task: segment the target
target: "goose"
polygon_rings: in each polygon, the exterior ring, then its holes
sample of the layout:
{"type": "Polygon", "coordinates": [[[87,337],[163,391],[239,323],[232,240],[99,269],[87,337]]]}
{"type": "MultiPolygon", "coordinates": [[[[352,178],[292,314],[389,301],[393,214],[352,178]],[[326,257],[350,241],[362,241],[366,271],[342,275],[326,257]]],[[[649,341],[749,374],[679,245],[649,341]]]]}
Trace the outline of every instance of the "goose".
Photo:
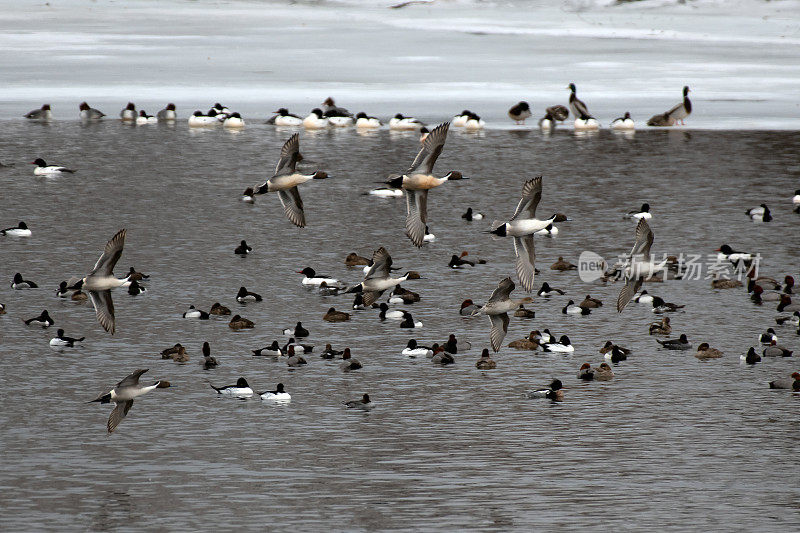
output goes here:
{"type": "Polygon", "coordinates": [[[305,227],[304,205],[299,193],[297,186],[313,179],[324,179],[329,176],[320,170],[306,176],[296,171],[296,166],[299,156],[299,134],[295,133],[286,141],[281,150],[280,157],[275,170],[275,174],[264,183],[255,188],[254,194],[263,194],[269,192],[277,192],[287,217],[292,223],[299,227],[305,227]]]}
{"type": "Polygon", "coordinates": [[[482,314],[488,315],[491,323],[490,340],[492,348],[495,352],[499,351],[503,340],[508,330],[509,319],[508,312],[517,309],[521,304],[533,302],[533,298],[525,297],[521,299],[509,299],[510,293],[514,290],[515,286],[511,278],[507,277],[500,281],[497,288],[493,292],[486,304],[479,309],[473,312],[473,315],[482,314]]]}
{"type": "Polygon", "coordinates": [[[149,370],[147,369],[138,369],[123,379],[112,389],[108,392],[100,395],[89,403],[98,402],[102,404],[114,402],[115,406],[110,415],[107,422],[107,433],[112,433],[126,416],[133,404],[134,399],[153,390],[161,388],[169,388],[171,384],[167,381],[161,380],[146,386],[139,383],[140,377],[149,370]]]}

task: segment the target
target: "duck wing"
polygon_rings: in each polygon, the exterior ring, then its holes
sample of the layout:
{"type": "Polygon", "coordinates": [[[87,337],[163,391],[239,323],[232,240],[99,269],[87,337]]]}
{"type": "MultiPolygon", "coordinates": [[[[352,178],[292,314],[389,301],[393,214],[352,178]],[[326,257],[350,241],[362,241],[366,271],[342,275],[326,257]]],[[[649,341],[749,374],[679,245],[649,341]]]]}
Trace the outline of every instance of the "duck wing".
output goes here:
{"type": "Polygon", "coordinates": [[[490,340],[492,347],[495,352],[499,351],[503,340],[507,332],[509,321],[508,313],[501,313],[503,314],[489,315],[491,323],[490,340]]]}
{"type": "Polygon", "coordinates": [[[622,311],[642,285],[643,281],[643,277],[636,277],[628,280],[620,292],[617,301],[617,310],[621,313],[622,311]]]}
{"type": "Polygon", "coordinates": [[[119,424],[125,417],[135,401],[131,399],[126,401],[117,403],[110,415],[107,424],[107,429],[109,434],[113,432],[119,424]]]}
{"type": "Polygon", "coordinates": [[[450,124],[449,122],[444,122],[432,130],[428,135],[423,143],[422,149],[420,150],[411,166],[405,173],[410,174],[419,167],[423,168],[426,174],[431,175],[435,163],[442,151],[445,143],[450,124]]]}
{"type": "Polygon", "coordinates": [[[375,279],[385,279],[389,277],[392,260],[388,252],[384,247],[381,247],[373,253],[372,261],[372,265],[368,270],[365,276],[364,280],[375,279]]]}
{"type": "Polygon", "coordinates": [[[534,235],[527,235],[523,237],[514,237],[513,241],[517,259],[516,264],[516,270],[520,283],[526,291],[531,292],[533,289],[535,271],[534,266],[535,260],[534,235]]]}
{"type": "Polygon", "coordinates": [[[114,307],[110,289],[102,291],[88,291],[91,300],[95,310],[97,319],[100,324],[105,330],[113,335],[115,332],[115,324],[114,307]]]}
{"type": "Polygon", "coordinates": [[[514,289],[515,285],[509,276],[499,282],[498,286],[493,292],[488,301],[488,303],[503,301],[508,299],[510,294],[514,289]]]}
{"type": "Polygon", "coordinates": [[[517,207],[515,212],[509,220],[511,221],[517,218],[523,211],[527,209],[529,214],[529,218],[535,218],[537,206],[541,199],[542,191],[542,177],[539,176],[525,182],[522,191],[522,198],[517,207]]]}
{"type": "Polygon", "coordinates": [[[299,156],[299,134],[295,133],[286,141],[281,149],[279,160],[276,166],[275,172],[276,174],[285,167],[294,172],[299,156]]]}
{"type": "Polygon", "coordinates": [[[641,254],[641,261],[646,262],[650,260],[650,249],[654,239],[654,235],[647,222],[646,219],[642,218],[637,225],[635,236],[635,243],[630,254],[631,258],[641,254]]]}
{"type": "Polygon", "coordinates": [[[108,241],[102,254],[96,263],[89,275],[100,274],[104,276],[112,276],[113,269],[120,257],[124,246],[124,242],[126,233],[126,229],[121,229],[108,241]]]}
{"type": "Polygon", "coordinates": [[[424,239],[427,219],[427,200],[428,190],[406,190],[407,208],[406,233],[415,246],[421,247],[424,239]]]}
{"type": "Polygon", "coordinates": [[[303,203],[296,186],[284,191],[278,191],[278,195],[288,219],[294,224],[299,227],[305,227],[306,224],[303,209],[303,203]]]}

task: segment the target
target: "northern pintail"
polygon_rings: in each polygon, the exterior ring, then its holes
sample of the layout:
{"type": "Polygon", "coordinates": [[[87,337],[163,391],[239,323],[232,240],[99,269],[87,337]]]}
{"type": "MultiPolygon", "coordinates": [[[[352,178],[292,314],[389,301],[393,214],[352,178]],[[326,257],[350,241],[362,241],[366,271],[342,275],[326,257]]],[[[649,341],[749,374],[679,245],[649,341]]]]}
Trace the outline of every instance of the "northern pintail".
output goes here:
{"type": "Polygon", "coordinates": [[[624,273],[626,283],[620,292],[617,301],[617,309],[620,313],[640,288],[645,279],[649,278],[659,271],[663,270],[666,260],[656,266],[650,255],[650,250],[654,237],[646,219],[642,218],[638,222],[635,234],[635,243],[629,255],[629,264],[624,273]]]}
{"type": "Polygon", "coordinates": [[[485,314],[489,316],[491,324],[490,339],[492,348],[495,352],[499,351],[508,329],[509,319],[508,312],[515,310],[522,304],[532,302],[533,298],[527,297],[520,299],[509,299],[510,293],[514,290],[515,285],[511,279],[507,277],[500,282],[485,305],[472,314],[485,314]]]}
{"type": "Polygon", "coordinates": [[[90,402],[98,402],[103,404],[114,402],[115,406],[110,415],[107,424],[107,430],[109,434],[113,432],[119,424],[125,417],[132,406],[135,398],[157,388],[166,388],[170,387],[170,382],[162,380],[156,382],[151,385],[141,385],[138,380],[149,369],[138,369],[123,379],[112,389],[109,392],[102,394],[90,402]]]}
{"type": "Polygon", "coordinates": [[[367,271],[363,281],[346,292],[351,293],[362,293],[363,301],[364,305],[370,306],[382,295],[384,291],[395,287],[409,278],[409,272],[398,278],[390,278],[392,259],[385,247],[381,247],[373,253],[372,260],[372,264],[367,271]]]}

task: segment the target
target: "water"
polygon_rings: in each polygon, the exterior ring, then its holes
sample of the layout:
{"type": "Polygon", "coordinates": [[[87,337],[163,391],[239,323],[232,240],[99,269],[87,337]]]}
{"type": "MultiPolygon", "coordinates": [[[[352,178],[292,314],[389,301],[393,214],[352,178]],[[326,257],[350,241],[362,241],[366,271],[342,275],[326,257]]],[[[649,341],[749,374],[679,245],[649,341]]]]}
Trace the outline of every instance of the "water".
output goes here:
{"type": "MultiPolygon", "coordinates": [[[[548,137],[534,131],[489,131],[476,135],[452,132],[436,169],[461,169],[471,180],[446,184],[429,195],[430,225],[438,240],[417,251],[403,235],[405,201],[362,196],[378,179],[409,164],[418,146],[416,136],[381,132],[361,137],[352,130],[300,134],[307,165],[327,170],[332,178],[303,185],[308,228],[291,227],[274,195],[261,196],[253,206],[237,201],[242,190],[268,177],[282,143],[292,133],[253,123],[240,133],[189,130],[184,124],[132,128],[110,121],[85,127],[66,121],[45,126],[16,121],[1,128],[2,161],[16,166],[0,169],[0,226],[25,220],[34,232],[31,239],[0,238],[0,299],[9,309],[1,318],[3,462],[0,466],[0,504],[4,529],[49,530],[174,529],[265,525],[303,530],[591,528],[624,529],[782,529],[796,522],[800,499],[794,467],[798,396],[768,389],[765,382],[798,369],[792,359],[768,360],[749,369],[738,358],[774,320],[774,304],[752,307],[743,290],[713,292],[707,280],[653,284],[647,289],[687,308],[671,317],[675,334],[686,333],[695,347],[704,340],[725,352],[725,358],[701,364],[688,352],[663,352],[646,332],[654,314],[633,303],[619,316],[613,307],[620,284],[581,283],[576,274],[548,270],[560,254],[573,263],[586,248],[611,258],[630,249],[635,225],[619,215],[647,201],[653,206],[654,253],[712,254],[722,244],[762,253],[762,273],[798,276],[798,215],[792,214],[790,198],[798,185],[798,135],[787,132],[656,131],[578,136],[565,130],[548,137]],[[488,339],[488,319],[463,319],[457,312],[461,299],[485,300],[502,277],[513,274],[512,243],[483,234],[490,220],[512,214],[524,179],[544,175],[544,193],[538,214],[561,211],[573,218],[555,238],[536,238],[538,277],[569,294],[533,304],[536,320],[512,319],[505,344],[543,327],[570,336],[577,352],[568,356],[501,350],[496,371],[480,372],[473,366],[488,339]],[[404,284],[423,296],[410,310],[425,328],[409,333],[367,311],[340,325],[321,321],[327,307],[347,308],[351,298],[324,297],[303,288],[295,271],[307,266],[354,284],[362,272],[342,265],[349,251],[367,255],[383,244],[399,266],[420,271],[426,279],[404,284]],[[55,298],[57,282],[90,269],[107,239],[124,226],[129,232],[117,274],[132,266],[151,275],[147,293],[135,298],[116,290],[117,335],[103,334],[90,307],[55,298]],[[112,437],[105,434],[108,406],[84,403],[137,368],[150,368],[147,379],[168,379],[174,386],[140,398],[112,437]],[[317,347],[302,370],[249,355],[301,319],[317,347]],[[440,343],[452,332],[474,346],[446,369],[398,355],[409,338],[440,343]],[[635,350],[610,383],[582,383],[574,377],[581,362],[601,363],[598,349],[608,338],[635,350]],[[208,384],[231,384],[241,375],[260,391],[283,381],[294,400],[286,406],[218,398],[208,384]],[[60,355],[46,346],[55,331],[28,328],[21,322],[45,308],[72,337],[86,335],[85,347],[60,355]],[[191,322],[180,317],[191,303],[206,310],[217,300],[256,323],[256,329],[234,334],[223,319],[191,322]],[[349,375],[317,355],[326,342],[352,349],[365,368],[349,375]],[[547,383],[556,376],[568,387],[562,404],[523,399],[523,392],[547,383]],[[78,169],[78,173],[56,178],[35,178],[27,162],[37,157],[78,169]],[[588,317],[567,317],[559,311],[570,297],[579,302],[587,292],[606,304],[588,317]],[[460,272],[446,268],[450,255],[464,250],[488,263],[460,272]],[[193,360],[182,365],[160,359],[159,351],[177,342],[185,344],[193,360]],[[772,207],[774,222],[751,224],[743,210],[763,202],[772,207]],[[340,404],[368,392],[377,404],[372,413],[350,412],[340,404]],[[199,367],[201,342],[208,340],[221,365],[210,372],[199,367]],[[40,284],[39,290],[13,291],[7,285],[16,270],[40,284]],[[264,302],[242,306],[233,299],[240,284],[264,295],[264,302]],[[470,205],[489,219],[468,224],[459,217],[470,205]],[[245,259],[232,253],[241,238],[255,248],[245,259]]],[[[800,349],[792,329],[778,328],[781,344],[800,349]]]]}

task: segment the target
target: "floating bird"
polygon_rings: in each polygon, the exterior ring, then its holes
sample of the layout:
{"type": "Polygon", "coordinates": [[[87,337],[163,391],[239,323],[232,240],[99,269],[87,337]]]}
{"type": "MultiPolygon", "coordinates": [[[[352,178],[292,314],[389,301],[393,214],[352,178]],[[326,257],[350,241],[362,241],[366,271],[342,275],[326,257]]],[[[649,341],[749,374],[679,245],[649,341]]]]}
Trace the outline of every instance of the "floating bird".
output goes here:
{"type": "Polygon", "coordinates": [[[361,293],[364,306],[370,306],[382,295],[385,290],[394,288],[409,278],[410,271],[398,278],[390,278],[392,259],[385,247],[381,247],[374,252],[371,260],[372,264],[368,269],[362,282],[348,290],[347,293],[361,293]]]}
{"type": "Polygon", "coordinates": [[[281,332],[285,335],[298,338],[308,337],[310,334],[308,330],[302,326],[302,322],[298,321],[295,327],[291,328],[286,328],[281,332]]]}
{"type": "Polygon", "coordinates": [[[259,302],[263,300],[262,296],[256,293],[248,291],[246,287],[242,286],[237,293],[236,300],[241,303],[250,302],[259,302]]]}
{"type": "Polygon", "coordinates": [[[25,114],[24,117],[31,120],[44,121],[50,121],[52,117],[51,107],[50,104],[44,104],[41,108],[33,110],[25,114]]]}
{"type": "Polygon", "coordinates": [[[90,107],[86,102],[82,102],[79,106],[81,120],[88,121],[93,121],[102,119],[106,115],[98,110],[90,107]]]}
{"type": "Polygon", "coordinates": [[[47,328],[53,325],[54,323],[47,310],[43,310],[41,314],[35,317],[23,321],[28,326],[32,325],[35,326],[39,326],[43,328],[47,328]]]}
{"type": "Polygon", "coordinates": [[[416,247],[422,247],[427,228],[427,207],[428,191],[443,184],[449,180],[456,180],[465,179],[460,172],[452,171],[441,178],[437,178],[432,174],[434,164],[443,150],[450,124],[446,122],[434,128],[424,142],[422,147],[411,166],[404,175],[389,180],[389,184],[393,187],[401,187],[406,191],[407,207],[406,233],[416,247]]]}
{"type": "Polygon", "coordinates": [[[585,308],[592,309],[602,307],[603,303],[599,299],[593,298],[588,294],[583,301],[579,305],[580,307],[585,308]]]}
{"type": "Polygon", "coordinates": [[[570,299],[566,305],[562,309],[562,314],[571,315],[577,314],[584,315],[589,315],[591,312],[591,308],[582,306],[576,305],[574,301],[570,299]]]}
{"type": "Polygon", "coordinates": [[[189,309],[182,315],[183,318],[192,319],[209,320],[209,313],[198,309],[194,305],[190,305],[189,309]]]}
{"type": "Polygon", "coordinates": [[[584,381],[589,381],[594,380],[594,372],[591,367],[590,363],[585,363],[580,366],[577,378],[584,381]]]}
{"type": "Polygon", "coordinates": [[[768,357],[791,357],[793,352],[782,346],[777,345],[777,341],[772,341],[770,345],[765,348],[762,352],[762,355],[768,357]]]}
{"type": "Polygon", "coordinates": [[[293,347],[297,351],[304,353],[311,353],[314,347],[313,345],[297,343],[294,337],[291,337],[287,342],[282,349],[284,353],[288,353],[289,347],[293,347]]]}
{"type": "Polygon", "coordinates": [[[26,280],[22,277],[21,273],[17,272],[14,276],[11,285],[10,283],[11,288],[17,290],[33,288],[38,288],[38,285],[32,281],[26,280]]]}
{"type": "Polygon", "coordinates": [[[704,342],[699,345],[695,357],[701,360],[705,360],[721,358],[724,354],[720,350],[710,347],[709,344],[704,342]]]}
{"type": "Polygon", "coordinates": [[[352,357],[349,348],[345,348],[345,349],[342,355],[343,363],[339,366],[343,372],[349,372],[357,370],[363,368],[362,364],[356,359],[352,357]]]}
{"type": "Polygon", "coordinates": [[[450,123],[454,127],[464,127],[466,123],[469,119],[472,112],[468,110],[464,110],[459,114],[454,116],[450,123]]]}
{"type": "Polygon", "coordinates": [[[662,341],[658,339],[655,340],[663,347],[670,350],[687,350],[691,348],[691,344],[690,344],[686,335],[682,334],[678,339],[673,339],[662,341]]]}
{"type": "Polygon", "coordinates": [[[599,351],[602,355],[610,352],[613,348],[617,348],[620,351],[626,355],[630,354],[631,350],[620,346],[613,343],[612,341],[608,340],[604,345],[599,351]]]}
{"type": "Polygon", "coordinates": [[[788,294],[784,294],[780,296],[780,302],[777,308],[777,312],[789,312],[800,311],[800,303],[793,303],[791,298],[788,294]]]}
{"type": "Polygon", "coordinates": [[[747,364],[753,365],[762,360],[760,356],[756,353],[754,348],[750,347],[746,355],[741,355],[740,358],[741,361],[747,364]]]}
{"type": "Polygon", "coordinates": [[[210,385],[219,394],[237,397],[249,397],[253,395],[253,391],[244,377],[240,377],[235,385],[230,385],[221,387],[217,387],[210,385]]]}
{"type": "Polygon", "coordinates": [[[630,219],[651,219],[652,215],[650,212],[650,205],[644,202],[639,210],[630,211],[623,216],[623,218],[630,219]]]}
{"type": "Polygon", "coordinates": [[[371,265],[370,259],[360,256],[357,253],[353,252],[348,254],[345,260],[345,266],[352,266],[371,265]]]}
{"type": "Polygon", "coordinates": [[[652,304],[653,307],[652,312],[658,314],[662,314],[668,312],[675,312],[680,309],[685,307],[685,305],[678,305],[673,303],[665,302],[662,298],[658,297],[653,297],[652,304]]]}
{"type": "Polygon", "coordinates": [[[373,403],[372,403],[368,394],[364,394],[361,399],[343,402],[343,405],[350,409],[355,409],[367,411],[374,407],[373,403]]]}
{"type": "Polygon", "coordinates": [[[228,325],[229,328],[233,330],[249,329],[254,328],[254,322],[241,316],[237,314],[238,315],[234,315],[228,325]]]}
{"type": "Polygon", "coordinates": [[[563,256],[559,256],[557,261],[550,266],[550,269],[560,271],[576,270],[577,266],[569,262],[564,260],[563,256]]]}
{"type": "Polygon", "coordinates": [[[461,215],[461,218],[467,220],[465,221],[481,220],[486,217],[483,213],[475,212],[473,211],[472,207],[468,207],[467,211],[461,215]]]}
{"type": "Polygon", "coordinates": [[[629,112],[625,112],[624,116],[614,119],[611,124],[611,128],[614,130],[635,130],[635,124],[629,112]]]}
{"type": "Polygon", "coordinates": [[[544,282],[541,287],[537,293],[538,296],[545,297],[549,297],[555,295],[562,295],[566,293],[562,290],[553,288],[546,282],[544,282]]]}
{"type": "Polygon", "coordinates": [[[29,237],[33,234],[24,221],[20,221],[17,226],[7,228],[0,230],[0,235],[5,235],[17,237],[29,237]]]}
{"type": "Polygon", "coordinates": [[[245,122],[241,116],[239,112],[232,112],[223,122],[223,127],[231,129],[240,129],[245,127],[245,122]]]}
{"type": "Polygon", "coordinates": [[[252,252],[253,248],[247,244],[245,240],[242,240],[239,245],[235,248],[234,253],[237,255],[246,255],[252,252]]]}
{"type": "Polygon", "coordinates": [[[141,110],[138,117],[136,119],[136,125],[154,124],[158,122],[158,118],[152,115],[148,115],[144,110],[141,110]]]}
{"type": "Polygon", "coordinates": [[[350,314],[345,312],[338,311],[332,306],[325,314],[322,319],[329,322],[341,322],[350,320],[350,314]]]}
{"type": "Polygon", "coordinates": [[[431,363],[444,366],[456,363],[453,355],[445,351],[444,348],[434,345],[435,347],[433,350],[434,354],[431,358],[431,363]]]}
{"type": "Polygon", "coordinates": [[[300,355],[295,353],[295,348],[293,345],[289,345],[287,352],[287,365],[290,367],[297,367],[302,366],[307,364],[307,361],[300,355]]]}
{"type": "Polygon", "coordinates": [[[290,113],[287,108],[281,108],[276,111],[274,116],[267,120],[266,124],[273,124],[277,126],[298,126],[303,125],[303,118],[295,114],[290,113]]]}
{"type": "Polygon", "coordinates": [[[347,109],[340,107],[336,106],[334,99],[328,96],[322,104],[323,106],[324,116],[329,117],[352,117],[353,115],[347,109]]]}
{"type": "Polygon", "coordinates": [[[476,368],[483,370],[487,370],[496,368],[496,362],[490,357],[488,349],[483,349],[480,359],[476,363],[476,368]]]}
{"type": "Polygon", "coordinates": [[[546,352],[569,353],[574,352],[574,347],[571,343],[570,339],[566,335],[562,335],[557,342],[549,342],[541,343],[542,350],[546,352]]]}
{"type": "Polygon", "coordinates": [[[34,169],[34,175],[55,175],[65,173],[75,173],[75,170],[69,169],[68,168],[56,165],[48,165],[42,158],[38,158],[31,163],[38,166],[34,169]]]}
{"type": "Polygon", "coordinates": [[[401,320],[405,318],[405,312],[401,310],[390,310],[386,303],[381,303],[379,307],[380,309],[379,318],[381,322],[387,319],[399,319],[401,320]]]}
{"type": "Polygon", "coordinates": [[[149,369],[138,369],[123,379],[111,390],[107,393],[102,394],[90,402],[98,402],[103,404],[114,402],[115,406],[110,415],[107,424],[107,430],[109,434],[113,432],[119,424],[125,417],[132,406],[135,398],[157,388],[169,388],[171,384],[167,381],[161,380],[147,386],[139,384],[139,379],[149,369]]]}
{"type": "Polygon", "coordinates": [[[768,222],[772,221],[771,213],[767,205],[762,203],[759,207],[752,208],[746,211],[746,214],[754,221],[759,221],[768,222]]]}
{"type": "Polygon", "coordinates": [[[158,121],[167,121],[165,122],[173,121],[177,120],[176,107],[174,103],[168,103],[165,108],[158,111],[156,117],[158,121]]]}
{"type": "Polygon", "coordinates": [[[521,318],[531,319],[535,318],[535,311],[524,308],[524,305],[520,305],[520,307],[515,311],[514,316],[521,318]]]}
{"type": "Polygon", "coordinates": [[[274,340],[271,345],[267,346],[267,347],[251,351],[256,356],[261,357],[259,356],[278,357],[282,356],[286,353],[281,348],[276,340],[274,340]]]}
{"type": "Polygon", "coordinates": [[[135,121],[137,116],[136,109],[134,103],[129,102],[125,108],[120,112],[120,116],[121,120],[127,122],[131,122],[135,121]]]}
{"type": "Polygon", "coordinates": [[[524,124],[525,120],[532,115],[529,104],[525,101],[521,101],[512,107],[508,111],[508,116],[518,124],[524,124]]]}
{"type": "Polygon", "coordinates": [[[530,293],[533,289],[535,270],[535,262],[534,233],[545,228],[554,222],[570,220],[564,215],[559,212],[544,220],[536,219],[536,210],[542,195],[542,177],[539,176],[525,182],[522,188],[522,197],[514,213],[509,221],[496,227],[490,233],[502,237],[511,236],[513,241],[516,258],[516,273],[524,289],[530,293]],[[528,218],[521,217],[524,211],[528,218]]]}
{"type": "Polygon", "coordinates": [[[108,241],[103,252],[90,273],[80,280],[71,288],[87,290],[95,310],[97,319],[100,324],[105,330],[113,335],[115,331],[115,317],[111,289],[122,286],[128,282],[128,278],[118,279],[113,274],[113,269],[120,257],[123,250],[126,233],[126,229],[121,229],[108,241]]]}
{"type": "Polygon", "coordinates": [[[520,299],[509,299],[510,293],[514,290],[515,285],[511,279],[507,277],[500,282],[485,305],[472,314],[485,314],[489,316],[491,324],[490,339],[492,348],[495,352],[499,351],[503,340],[507,332],[509,321],[508,312],[517,309],[521,304],[533,302],[533,298],[527,297],[520,299]]]}
{"type": "Polygon", "coordinates": [[[692,111],[692,105],[690,99],[687,97],[690,90],[688,86],[683,86],[683,100],[665,113],[669,119],[675,122],[680,121],[681,125],[685,125],[684,119],[690,115],[692,111]]]}
{"type": "Polygon", "coordinates": [[[420,321],[415,321],[410,313],[406,311],[403,311],[404,320],[400,324],[400,328],[410,329],[423,327],[423,323],[420,321]]]}
{"type": "Polygon", "coordinates": [[[261,399],[270,401],[279,402],[289,402],[291,399],[291,395],[285,391],[284,385],[282,383],[278,383],[274,391],[266,391],[258,393],[261,399]]]}
{"type": "Polygon", "coordinates": [[[617,309],[620,313],[640,288],[645,279],[649,278],[662,269],[666,263],[666,259],[660,265],[655,265],[650,256],[650,249],[653,242],[654,236],[646,220],[642,218],[638,222],[635,234],[635,243],[629,255],[629,263],[624,273],[626,283],[620,292],[617,301],[617,309]]]}
{"type": "Polygon", "coordinates": [[[422,128],[426,125],[414,117],[406,117],[399,113],[389,120],[389,126],[391,130],[400,130],[402,131],[417,130],[422,128]]]}
{"type": "Polygon", "coordinates": [[[378,118],[370,116],[363,112],[359,112],[355,118],[355,124],[356,128],[361,129],[375,129],[380,128],[382,124],[378,118]]]}
{"type": "Polygon", "coordinates": [[[555,118],[552,114],[548,113],[538,121],[538,125],[541,130],[546,131],[550,131],[556,128],[557,123],[555,118]]]}
{"type": "Polygon", "coordinates": [[[597,367],[593,369],[594,377],[594,381],[607,381],[613,379],[614,375],[613,371],[608,363],[604,362],[597,367]]]}
{"type": "Polygon", "coordinates": [[[796,392],[800,391],[800,372],[793,372],[790,377],[780,378],[769,382],[769,389],[791,389],[796,392]]]}
{"type": "Polygon", "coordinates": [[[231,315],[231,310],[227,307],[223,305],[216,301],[211,307],[209,311],[209,315],[226,316],[231,315]]]}
{"type": "Polygon", "coordinates": [[[49,345],[52,347],[74,347],[76,342],[82,342],[86,337],[75,338],[64,336],[64,329],[58,329],[56,337],[50,340],[49,345]]]}
{"type": "Polygon", "coordinates": [[[424,346],[420,346],[415,339],[410,339],[406,347],[402,350],[401,354],[412,358],[425,356],[429,357],[433,357],[433,352],[431,348],[424,346]]]}
{"type": "Polygon", "coordinates": [[[128,287],[128,294],[132,296],[136,296],[143,293],[147,290],[145,286],[140,285],[137,280],[133,280],[128,287]]]}
{"type": "Polygon", "coordinates": [[[553,379],[548,388],[531,391],[526,393],[527,398],[532,399],[538,399],[542,398],[551,400],[552,401],[562,401],[564,395],[562,382],[557,379],[553,379]]]}
{"type": "Polygon", "coordinates": [[[759,343],[769,345],[773,341],[777,342],[778,338],[773,328],[768,328],[766,333],[762,333],[759,337],[759,343]]]}
{"type": "Polygon", "coordinates": [[[467,251],[463,251],[460,255],[453,254],[448,264],[449,267],[453,269],[459,269],[465,266],[475,266],[475,262],[463,258],[469,255],[467,251]]]}
{"type": "Polygon", "coordinates": [[[317,170],[313,174],[305,175],[295,171],[299,155],[299,134],[295,133],[286,142],[282,147],[279,160],[276,167],[275,174],[264,183],[255,188],[255,194],[263,194],[269,192],[277,192],[287,217],[292,223],[299,227],[305,227],[304,207],[297,186],[313,179],[324,179],[329,176],[325,173],[317,170]]]}

